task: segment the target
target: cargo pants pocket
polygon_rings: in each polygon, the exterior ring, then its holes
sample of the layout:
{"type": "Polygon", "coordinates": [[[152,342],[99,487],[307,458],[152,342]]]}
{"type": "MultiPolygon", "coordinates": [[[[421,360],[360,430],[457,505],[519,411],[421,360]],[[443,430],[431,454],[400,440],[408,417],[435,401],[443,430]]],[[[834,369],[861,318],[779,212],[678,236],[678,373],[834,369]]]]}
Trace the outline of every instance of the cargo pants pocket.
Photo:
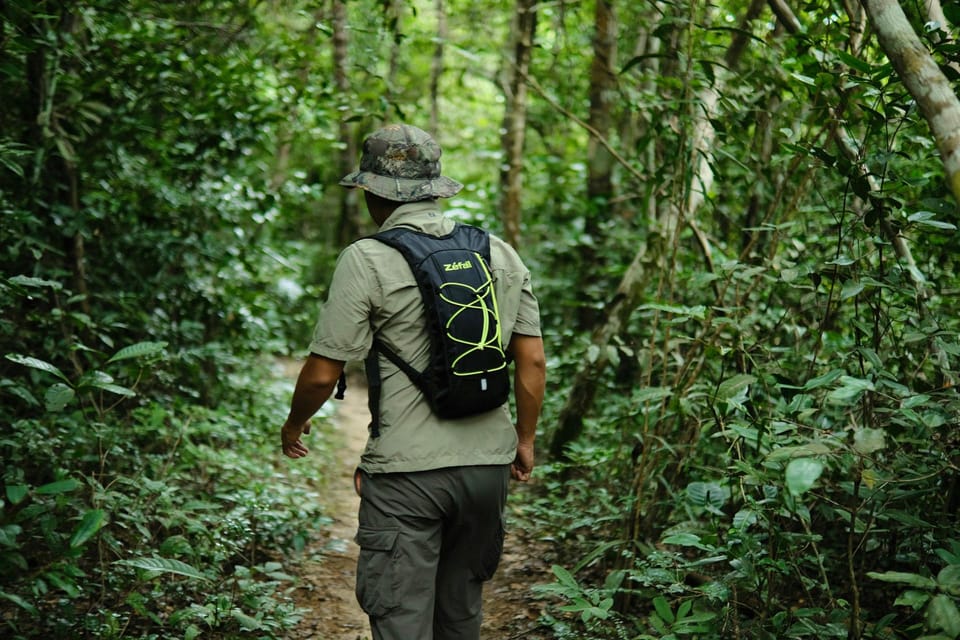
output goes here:
{"type": "Polygon", "coordinates": [[[479,557],[479,561],[475,576],[477,580],[484,581],[490,580],[494,575],[497,569],[502,555],[505,535],[505,531],[502,522],[497,528],[494,536],[488,542],[479,557]]]}
{"type": "Polygon", "coordinates": [[[396,546],[399,530],[393,529],[376,529],[360,527],[355,538],[360,548],[357,570],[356,597],[362,609],[371,617],[382,617],[399,605],[396,599],[398,573],[396,565],[396,546]]]}

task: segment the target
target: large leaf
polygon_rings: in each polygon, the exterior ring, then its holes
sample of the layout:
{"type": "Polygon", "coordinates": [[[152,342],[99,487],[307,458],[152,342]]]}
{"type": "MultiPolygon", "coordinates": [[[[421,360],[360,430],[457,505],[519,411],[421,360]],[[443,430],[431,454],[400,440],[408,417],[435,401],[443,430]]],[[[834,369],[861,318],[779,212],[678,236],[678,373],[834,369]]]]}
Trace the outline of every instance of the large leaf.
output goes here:
{"type": "Polygon", "coordinates": [[[960,564],[953,564],[945,567],[938,573],[937,582],[942,590],[956,597],[960,597],[960,564]]]}
{"type": "Polygon", "coordinates": [[[35,493],[43,495],[53,495],[72,491],[82,486],[80,482],[72,478],[68,478],[43,485],[35,489],[35,493]]]}
{"type": "Polygon", "coordinates": [[[6,487],[6,495],[11,504],[15,505],[20,503],[27,494],[29,490],[28,485],[8,484],[6,487]]]}
{"type": "Polygon", "coordinates": [[[799,496],[812,488],[822,473],[825,465],[819,460],[812,458],[797,458],[790,461],[787,466],[785,474],[785,482],[790,492],[795,496],[799,496]]]}
{"type": "Polygon", "coordinates": [[[29,356],[25,356],[18,354],[7,354],[6,358],[12,362],[50,373],[61,379],[65,382],[69,383],[67,376],[54,365],[48,362],[29,356]]]}
{"type": "Polygon", "coordinates": [[[106,524],[106,513],[100,509],[95,509],[87,512],[73,534],[69,543],[71,548],[76,548],[81,546],[97,533],[96,532],[106,524]]]}
{"type": "Polygon", "coordinates": [[[854,442],[853,449],[860,454],[867,455],[885,448],[885,431],[882,429],[870,428],[862,428],[856,430],[854,434],[854,442]]]}
{"type": "Polygon", "coordinates": [[[868,577],[885,582],[904,584],[921,589],[932,590],[936,588],[936,581],[931,578],[912,573],[891,571],[885,572],[867,572],[868,577]]]}
{"type": "Polygon", "coordinates": [[[686,494],[689,502],[695,506],[702,507],[711,507],[717,511],[723,507],[730,495],[729,489],[715,482],[693,482],[687,485],[686,494]]]}
{"type": "Polygon", "coordinates": [[[190,565],[176,559],[149,557],[147,558],[141,558],[122,560],[117,561],[116,563],[158,573],[170,573],[202,580],[209,580],[209,578],[198,570],[190,565]]]}
{"type": "Polygon", "coordinates": [[[20,596],[2,591],[0,591],[0,599],[5,599],[13,603],[34,615],[37,615],[37,610],[33,605],[20,596]]]}
{"type": "Polygon", "coordinates": [[[960,634],[960,613],[956,604],[951,597],[945,594],[938,594],[932,598],[927,608],[926,614],[928,627],[932,629],[944,631],[951,638],[957,638],[960,634]]]}
{"type": "Polygon", "coordinates": [[[31,287],[36,288],[45,287],[49,287],[55,290],[59,290],[63,288],[60,282],[22,275],[18,275],[7,279],[10,283],[25,287],[31,287]]]}
{"type": "Polygon", "coordinates": [[[44,396],[44,405],[47,411],[52,412],[57,412],[62,410],[72,401],[75,396],[75,392],[73,388],[63,383],[54,383],[46,392],[44,396]]]}
{"type": "Polygon", "coordinates": [[[747,388],[748,386],[756,381],[756,377],[746,374],[739,374],[723,381],[719,386],[717,390],[717,398],[723,400],[728,400],[735,397],[747,388]]]}
{"type": "Polygon", "coordinates": [[[154,355],[163,351],[168,346],[166,342],[146,342],[142,342],[127,346],[121,349],[106,362],[111,363],[126,359],[137,358],[154,355]]]}

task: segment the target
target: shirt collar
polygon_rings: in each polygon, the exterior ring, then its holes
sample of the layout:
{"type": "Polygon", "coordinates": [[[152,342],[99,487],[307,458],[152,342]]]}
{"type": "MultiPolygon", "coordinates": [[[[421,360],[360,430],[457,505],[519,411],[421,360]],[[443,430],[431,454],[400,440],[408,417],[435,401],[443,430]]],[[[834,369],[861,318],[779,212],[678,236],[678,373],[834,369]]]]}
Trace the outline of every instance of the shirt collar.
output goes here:
{"type": "Polygon", "coordinates": [[[429,233],[440,234],[448,232],[453,223],[442,214],[439,203],[433,200],[428,200],[402,204],[380,226],[380,231],[402,226],[429,233]]]}

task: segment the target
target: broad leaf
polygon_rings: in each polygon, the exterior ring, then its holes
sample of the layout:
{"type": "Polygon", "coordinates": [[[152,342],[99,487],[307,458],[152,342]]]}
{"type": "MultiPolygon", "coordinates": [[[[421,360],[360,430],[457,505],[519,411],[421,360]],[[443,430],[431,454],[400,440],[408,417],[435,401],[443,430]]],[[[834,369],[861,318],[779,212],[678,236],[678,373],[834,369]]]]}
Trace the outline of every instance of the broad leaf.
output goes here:
{"type": "Polygon", "coordinates": [[[960,597],[960,564],[953,564],[945,567],[938,573],[937,582],[942,590],[954,596],[960,597]]]}
{"type": "Polygon", "coordinates": [[[95,509],[87,512],[73,534],[69,544],[70,548],[76,548],[81,546],[97,533],[96,532],[106,524],[106,513],[100,509],[95,509]]]}
{"type": "Polygon", "coordinates": [[[719,385],[717,392],[717,398],[723,400],[727,400],[736,396],[744,390],[751,384],[756,382],[756,377],[746,374],[739,374],[725,380],[719,385]]]}
{"type": "Polygon", "coordinates": [[[886,572],[867,572],[868,577],[885,582],[904,584],[921,589],[932,590],[936,588],[936,582],[931,578],[917,574],[905,572],[888,571],[886,572]]]}
{"type": "Polygon", "coordinates": [[[34,615],[38,614],[36,608],[30,603],[20,596],[2,591],[0,591],[0,599],[5,599],[34,615]]]}
{"type": "Polygon", "coordinates": [[[61,383],[54,383],[46,392],[44,396],[44,405],[46,410],[50,412],[57,412],[62,410],[72,401],[75,396],[75,391],[68,385],[61,383]]]}
{"type": "Polygon", "coordinates": [[[951,638],[957,638],[960,634],[960,613],[956,604],[951,597],[945,594],[938,594],[933,597],[927,608],[926,616],[928,625],[931,629],[942,630],[951,638]]]}
{"type": "Polygon", "coordinates": [[[117,564],[133,567],[153,572],[162,573],[170,573],[202,580],[209,580],[209,578],[197,569],[179,560],[166,558],[146,557],[148,558],[142,558],[122,560],[116,561],[117,564]]]}
{"type": "Polygon", "coordinates": [[[121,360],[149,356],[162,352],[167,347],[167,342],[140,342],[123,348],[113,355],[106,363],[116,362],[121,360]]]}
{"type": "Polygon", "coordinates": [[[16,354],[7,354],[6,358],[12,362],[50,373],[61,379],[65,382],[69,383],[67,376],[54,365],[45,361],[33,357],[16,354]]]}
{"type": "Polygon", "coordinates": [[[53,495],[72,491],[82,486],[80,482],[72,478],[68,478],[43,485],[35,489],[35,493],[42,495],[53,495]]]}
{"type": "Polygon", "coordinates": [[[885,437],[885,431],[882,429],[868,428],[862,428],[855,431],[853,449],[860,454],[867,455],[886,448],[885,437]]]}
{"type": "Polygon", "coordinates": [[[818,460],[811,458],[798,458],[790,461],[787,466],[785,474],[785,482],[790,492],[795,496],[799,496],[812,488],[822,473],[824,468],[824,464],[818,460]]]}
{"type": "Polygon", "coordinates": [[[28,485],[6,485],[6,496],[9,502],[14,505],[19,504],[27,494],[29,489],[28,485]]]}

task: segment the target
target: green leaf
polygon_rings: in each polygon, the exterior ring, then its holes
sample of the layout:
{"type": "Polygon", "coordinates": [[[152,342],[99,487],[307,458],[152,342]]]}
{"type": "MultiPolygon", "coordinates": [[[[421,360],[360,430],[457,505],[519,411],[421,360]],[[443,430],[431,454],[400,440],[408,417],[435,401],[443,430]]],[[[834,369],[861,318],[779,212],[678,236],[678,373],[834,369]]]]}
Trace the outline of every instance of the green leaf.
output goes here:
{"type": "Polygon", "coordinates": [[[821,376],[809,380],[803,385],[804,390],[809,390],[830,384],[831,383],[841,377],[845,372],[841,369],[835,369],[821,376]]]}
{"type": "Polygon", "coordinates": [[[22,527],[16,524],[9,524],[0,527],[0,546],[11,548],[17,548],[16,539],[18,535],[22,532],[22,527]]]}
{"type": "Polygon", "coordinates": [[[840,379],[841,386],[829,393],[827,397],[831,402],[838,404],[846,404],[858,398],[863,392],[874,389],[874,385],[871,381],[844,375],[840,379]]]}
{"type": "Polygon", "coordinates": [[[136,392],[129,388],[114,384],[104,383],[93,385],[97,388],[119,395],[129,397],[133,397],[137,395],[136,392]]]}
{"type": "Polygon", "coordinates": [[[652,303],[639,306],[639,310],[654,310],[685,317],[689,317],[701,320],[705,319],[706,313],[706,307],[702,305],[698,305],[691,307],[652,303]]]}
{"type": "Polygon", "coordinates": [[[871,73],[873,69],[872,65],[842,50],[835,50],[833,53],[845,64],[855,70],[865,74],[871,73]]]}
{"type": "Polygon", "coordinates": [[[35,607],[23,598],[15,594],[8,593],[4,591],[0,591],[0,599],[5,599],[24,609],[33,615],[37,615],[37,611],[35,607]]]}
{"type": "Polygon", "coordinates": [[[233,609],[231,612],[231,616],[239,623],[242,629],[247,630],[259,630],[263,628],[262,622],[246,614],[238,609],[233,609]]]}
{"type": "Polygon", "coordinates": [[[903,399],[900,406],[905,409],[910,409],[924,404],[930,400],[930,396],[926,394],[917,394],[903,399]]]}
{"type": "Polygon", "coordinates": [[[73,491],[82,486],[80,482],[72,478],[68,478],[43,485],[35,489],[35,493],[42,495],[52,495],[70,492],[73,491]]]}
{"type": "Polygon", "coordinates": [[[960,613],[956,604],[951,597],[945,594],[938,594],[932,598],[927,608],[926,615],[928,628],[945,631],[949,637],[954,638],[960,635],[960,613]]]}
{"type": "Polygon", "coordinates": [[[723,381],[719,386],[717,392],[717,398],[723,400],[727,400],[736,396],[757,380],[754,376],[747,374],[739,374],[723,381]]]}
{"type": "Polygon", "coordinates": [[[565,586],[575,588],[579,590],[580,586],[572,574],[565,568],[559,565],[552,565],[552,571],[557,578],[559,582],[565,586]]]}
{"type": "Polygon", "coordinates": [[[20,503],[28,493],[29,489],[28,485],[6,485],[6,495],[7,499],[11,504],[15,505],[20,503]]]}
{"type": "Polygon", "coordinates": [[[861,281],[856,281],[850,280],[845,282],[841,290],[840,299],[845,300],[856,296],[864,290],[865,286],[861,281]]]}
{"type": "Polygon", "coordinates": [[[8,278],[9,283],[25,287],[30,287],[34,288],[49,287],[55,290],[61,290],[63,285],[59,282],[21,275],[8,278]]]}
{"type": "Polygon", "coordinates": [[[62,410],[72,401],[75,396],[75,391],[68,385],[61,383],[54,383],[46,392],[44,396],[44,405],[46,410],[50,412],[57,412],[62,410]]]}
{"type": "Polygon", "coordinates": [[[664,537],[661,543],[669,545],[694,547],[706,551],[713,551],[713,548],[702,543],[701,539],[698,535],[690,533],[680,533],[664,537]]]}
{"type": "Polygon", "coordinates": [[[84,376],[77,384],[79,389],[89,389],[91,388],[104,390],[129,397],[135,396],[136,392],[128,388],[114,383],[114,378],[105,372],[101,371],[92,371],[84,376]]]}
{"type": "MultiPolygon", "coordinates": [[[[955,25],[960,23],[960,3],[952,2],[944,2],[942,8],[945,16],[950,23],[955,25]]],[[[946,25],[941,25],[942,27],[946,27],[946,25]]]]}
{"type": "Polygon", "coordinates": [[[757,513],[749,509],[741,509],[734,515],[732,523],[734,528],[743,530],[748,528],[759,520],[758,519],[757,513]]]}
{"type": "Polygon", "coordinates": [[[936,589],[936,582],[931,578],[912,573],[891,571],[885,572],[867,572],[868,577],[885,582],[904,584],[921,589],[932,590],[936,589]]]}
{"type": "Polygon", "coordinates": [[[106,523],[106,513],[100,509],[95,509],[87,512],[71,537],[69,545],[73,549],[81,546],[97,533],[106,523]]]}
{"type": "Polygon", "coordinates": [[[730,493],[729,489],[715,482],[694,482],[687,485],[686,493],[689,502],[695,506],[703,507],[710,506],[716,509],[721,509],[729,497],[730,493]]]}
{"type": "Polygon", "coordinates": [[[174,559],[151,557],[129,559],[116,561],[115,563],[141,569],[152,572],[177,574],[196,579],[205,580],[209,580],[209,578],[197,569],[181,561],[174,559]]]}
{"type": "Polygon", "coordinates": [[[923,591],[908,589],[901,594],[894,602],[894,606],[905,606],[910,607],[916,611],[922,608],[930,599],[930,593],[923,591]]]}
{"type": "Polygon", "coordinates": [[[167,342],[140,342],[123,348],[113,355],[106,363],[111,363],[126,359],[137,358],[154,355],[163,351],[167,347],[167,342]]]}
{"type": "Polygon", "coordinates": [[[942,590],[954,596],[960,597],[960,564],[953,564],[945,567],[938,573],[937,582],[942,590]]]}
{"type": "Polygon", "coordinates": [[[7,354],[6,358],[11,361],[22,365],[50,373],[61,379],[65,382],[69,383],[69,379],[54,365],[45,361],[35,358],[18,354],[7,354]]]}
{"type": "Polygon", "coordinates": [[[869,428],[862,428],[856,430],[854,434],[854,443],[853,447],[856,452],[863,455],[867,455],[886,448],[885,437],[885,432],[883,429],[869,428]]]}
{"type": "Polygon", "coordinates": [[[658,596],[653,599],[653,605],[658,616],[667,623],[671,624],[676,620],[669,604],[663,596],[658,596]]]}
{"type": "Polygon", "coordinates": [[[799,496],[812,488],[824,470],[824,464],[818,460],[811,458],[797,458],[790,461],[787,466],[785,474],[785,481],[788,488],[792,495],[799,496]]]}
{"type": "Polygon", "coordinates": [[[908,221],[936,228],[948,230],[956,230],[956,226],[950,223],[939,221],[934,219],[935,213],[928,211],[918,211],[908,217],[908,221]]]}
{"type": "Polygon", "coordinates": [[[823,441],[813,441],[802,445],[781,447],[772,450],[766,457],[768,461],[779,461],[787,459],[816,456],[830,453],[834,449],[823,441]]]}

